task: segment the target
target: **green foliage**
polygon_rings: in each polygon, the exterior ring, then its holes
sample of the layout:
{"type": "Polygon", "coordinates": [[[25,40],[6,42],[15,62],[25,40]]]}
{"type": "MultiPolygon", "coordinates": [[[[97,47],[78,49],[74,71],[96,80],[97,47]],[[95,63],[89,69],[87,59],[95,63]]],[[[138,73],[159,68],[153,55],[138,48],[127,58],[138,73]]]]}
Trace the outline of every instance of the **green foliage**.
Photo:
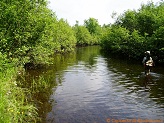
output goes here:
{"type": "Polygon", "coordinates": [[[158,57],[160,63],[163,63],[164,61],[164,26],[160,26],[162,27],[159,27],[159,29],[157,29],[154,33],[152,37],[152,45],[155,47],[151,48],[154,50],[158,57]]]}
{"type": "Polygon", "coordinates": [[[99,44],[100,43],[100,39],[102,34],[102,29],[98,22],[98,20],[93,18],[89,18],[89,19],[84,21],[84,25],[88,30],[93,37],[94,41],[92,42],[95,44],[99,44]]]}
{"type": "Polygon", "coordinates": [[[119,52],[119,53],[127,55],[136,59],[140,59],[143,55],[144,51],[148,50],[152,51],[153,55],[157,58],[158,58],[158,61],[164,61],[164,56],[163,51],[164,45],[163,41],[164,37],[163,38],[164,32],[163,24],[164,20],[164,1],[163,3],[162,1],[157,4],[152,3],[154,2],[149,2],[145,5],[143,4],[140,9],[136,11],[134,9],[133,11],[129,10],[124,13],[118,17],[116,21],[112,26],[108,27],[103,27],[106,31],[103,35],[101,39],[102,41],[101,45],[104,49],[109,50],[113,52],[119,52]]]}
{"type": "Polygon", "coordinates": [[[164,47],[164,26],[160,26],[162,27],[158,27],[160,28],[156,30],[153,36],[155,36],[153,38],[155,39],[153,41],[156,48],[160,49],[164,47]]]}
{"type": "Polygon", "coordinates": [[[134,32],[132,31],[137,28],[136,12],[137,11],[133,11],[129,10],[127,11],[120,16],[117,20],[116,23],[122,25],[122,26],[127,28],[130,32],[134,32]]]}
{"type": "Polygon", "coordinates": [[[102,33],[101,26],[99,25],[97,20],[93,18],[88,19],[90,20],[86,20],[85,19],[84,24],[83,26],[78,24],[78,20],[77,22],[73,28],[73,30],[74,30],[77,41],[77,45],[84,46],[88,45],[92,45],[99,44],[100,42],[101,35],[102,33]]]}
{"type": "Polygon", "coordinates": [[[39,32],[43,32],[42,31],[44,27],[43,22],[39,21],[41,16],[41,15],[39,12],[43,9],[43,5],[39,3],[33,3],[36,1],[30,1],[26,0],[25,2],[16,0],[10,2],[10,4],[6,1],[1,1],[1,16],[0,20],[1,24],[0,29],[1,34],[0,41],[1,39],[0,46],[0,51],[7,54],[8,58],[18,58],[18,61],[23,61],[28,62],[27,53],[30,49],[31,51],[31,47],[36,45],[39,41],[38,39],[39,37],[39,32]]]}
{"type": "Polygon", "coordinates": [[[99,21],[93,18],[89,18],[89,19],[84,21],[84,25],[88,30],[90,33],[90,34],[94,35],[95,34],[99,34],[101,28],[98,22],[99,21]]]}
{"type": "Polygon", "coordinates": [[[149,49],[147,44],[149,43],[146,42],[146,38],[139,34],[140,33],[136,30],[135,30],[131,33],[130,38],[127,44],[127,46],[126,44],[128,50],[126,51],[130,58],[131,57],[136,59],[140,59],[143,55],[143,54],[147,48],[147,50],[149,49]]]}
{"type": "Polygon", "coordinates": [[[83,26],[75,26],[74,29],[77,40],[77,45],[81,45],[80,46],[84,45],[88,45],[92,44],[92,37],[87,28],[83,26]]]}
{"type": "Polygon", "coordinates": [[[127,42],[129,38],[128,30],[124,29],[126,28],[118,27],[115,26],[113,27],[109,30],[108,31],[104,37],[102,39],[102,44],[101,44],[103,48],[106,48],[104,49],[109,50],[115,52],[120,52],[121,49],[126,42],[127,44],[127,42]]]}
{"type": "Polygon", "coordinates": [[[15,0],[9,3],[7,2],[9,1],[1,1],[0,12],[0,50],[1,52],[6,54],[8,58],[15,59],[18,61],[18,65],[20,64],[24,64],[29,62],[32,63],[37,64],[48,63],[47,58],[51,55],[56,51],[60,52],[73,50],[72,49],[76,43],[76,37],[75,39],[74,33],[72,29],[68,24],[68,23],[63,20],[58,21],[55,15],[52,11],[47,8],[47,4],[45,0],[41,1],[35,0],[31,1],[29,0],[23,1],[17,0],[15,0]]]}
{"type": "Polygon", "coordinates": [[[60,45],[60,50],[58,50],[63,52],[66,51],[70,51],[74,48],[76,44],[76,40],[74,32],[67,22],[65,22],[62,18],[61,21],[60,19],[54,28],[56,29],[54,29],[56,33],[54,37],[56,42],[58,42],[60,45]]]}
{"type": "MultiPolygon", "coordinates": [[[[4,123],[15,122],[15,123],[22,122],[36,122],[37,115],[35,106],[29,102],[33,101],[28,101],[30,96],[29,96],[31,92],[27,89],[22,88],[17,86],[16,75],[17,73],[15,69],[19,66],[24,65],[28,63],[33,64],[45,64],[49,63],[50,57],[55,52],[63,52],[70,51],[74,48],[76,44],[76,40],[74,32],[67,22],[63,20],[58,20],[53,12],[47,8],[47,0],[14,0],[10,1],[2,0],[0,2],[0,64],[0,76],[1,80],[0,85],[0,95],[2,100],[0,102],[0,122],[4,123]]],[[[45,80],[40,80],[39,87],[40,88],[47,86],[45,80]]]]}
{"type": "Polygon", "coordinates": [[[161,4],[160,2],[158,6],[156,5],[152,2],[148,2],[148,4],[143,4],[139,10],[138,11],[132,10],[134,11],[130,10],[126,11],[126,12],[119,16],[116,22],[117,25],[120,25],[126,28],[131,32],[135,31],[133,30],[138,30],[141,35],[144,36],[145,36],[145,34],[150,37],[154,32],[157,29],[161,26],[162,26],[162,23],[164,16],[162,13],[164,12],[164,7],[162,1],[161,4]]]}
{"type": "Polygon", "coordinates": [[[1,96],[0,105],[0,122],[3,123],[8,123],[12,122],[16,123],[31,122],[36,122],[37,118],[36,108],[32,105],[34,104],[27,103],[28,98],[27,98],[30,93],[26,90],[17,86],[16,78],[16,74],[17,74],[16,70],[13,66],[15,65],[12,63],[7,59],[6,60],[6,56],[1,53],[0,54],[0,93],[0,98],[1,96]]]}
{"type": "Polygon", "coordinates": [[[144,36],[146,32],[148,35],[148,36],[152,36],[154,28],[156,15],[155,7],[153,3],[150,3],[146,5],[142,5],[142,6],[137,15],[138,29],[140,31],[141,35],[142,35],[144,36]]]}

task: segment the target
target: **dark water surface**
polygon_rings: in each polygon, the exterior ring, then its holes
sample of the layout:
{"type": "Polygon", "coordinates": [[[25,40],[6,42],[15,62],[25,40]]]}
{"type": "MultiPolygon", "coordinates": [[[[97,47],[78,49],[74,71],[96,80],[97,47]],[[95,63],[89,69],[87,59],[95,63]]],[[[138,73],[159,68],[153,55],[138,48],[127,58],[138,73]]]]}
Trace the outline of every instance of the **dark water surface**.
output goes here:
{"type": "Polygon", "coordinates": [[[116,122],[120,120],[126,119],[128,122],[132,122],[132,120],[146,120],[146,119],[150,122],[155,122],[152,120],[158,120],[158,122],[164,122],[164,70],[159,67],[155,67],[149,76],[145,77],[142,64],[139,62],[131,61],[123,59],[116,58],[109,56],[105,56],[100,53],[100,47],[96,46],[90,47],[78,48],[77,51],[68,55],[59,55],[54,58],[54,65],[50,66],[52,67],[46,71],[42,72],[41,76],[49,76],[48,81],[52,83],[51,88],[47,89],[45,93],[39,94],[38,99],[43,98],[42,102],[43,102],[41,109],[44,116],[43,122],[52,123],[99,123],[116,122]],[[47,94],[47,97],[41,96],[47,94]],[[55,86],[57,82],[58,86],[55,86]]]}

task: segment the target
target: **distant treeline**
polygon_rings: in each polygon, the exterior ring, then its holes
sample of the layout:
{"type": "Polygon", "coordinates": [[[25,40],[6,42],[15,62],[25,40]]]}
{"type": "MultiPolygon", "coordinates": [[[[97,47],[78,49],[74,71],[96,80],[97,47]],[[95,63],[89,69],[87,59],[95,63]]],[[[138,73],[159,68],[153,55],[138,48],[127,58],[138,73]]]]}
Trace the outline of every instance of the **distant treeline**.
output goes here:
{"type": "Polygon", "coordinates": [[[83,25],[79,25],[78,22],[72,27],[63,19],[58,19],[55,14],[46,6],[48,5],[46,0],[16,0],[10,1],[2,0],[0,3],[1,4],[0,9],[0,52],[4,55],[9,59],[13,61],[18,65],[27,64],[25,63],[43,64],[48,62],[48,57],[52,55],[56,52],[65,52],[70,51],[77,46],[84,46],[88,45],[101,44],[102,48],[106,51],[111,51],[114,53],[118,53],[126,55],[137,59],[143,56],[143,52],[146,50],[151,50],[154,56],[159,59],[159,63],[164,61],[164,14],[164,2],[160,2],[157,4],[150,2],[145,5],[143,4],[140,9],[136,10],[131,10],[125,11],[122,15],[118,16],[114,24],[100,26],[97,20],[93,18],[89,18],[88,20],[85,20],[83,25]]]}
{"type": "Polygon", "coordinates": [[[27,91],[17,86],[16,77],[21,66],[36,65],[50,63],[50,57],[56,53],[63,53],[71,51],[77,46],[83,46],[99,44],[101,45],[103,50],[108,53],[115,53],[127,56],[131,58],[140,59],[143,55],[144,51],[150,50],[156,61],[160,63],[164,63],[164,2],[160,2],[157,4],[150,2],[145,5],[141,5],[141,8],[137,10],[130,10],[126,11],[121,15],[117,17],[115,23],[101,26],[96,19],[92,18],[85,20],[83,25],[79,25],[78,21],[74,26],[70,26],[66,20],[57,18],[56,14],[49,9],[47,0],[1,0],[0,3],[0,76],[1,80],[0,85],[0,91],[1,97],[0,106],[0,122],[24,122],[22,121],[33,122],[36,120],[36,116],[30,114],[36,114],[35,107],[27,101],[27,91]]]}
{"type": "Polygon", "coordinates": [[[143,57],[144,53],[146,50],[150,50],[152,55],[154,59],[157,63],[164,63],[164,2],[160,2],[156,4],[152,3],[154,2],[150,2],[145,5],[143,4],[140,9],[136,10],[129,10],[125,11],[122,15],[118,16],[114,24],[106,26],[105,31],[107,33],[102,33],[104,34],[101,40],[101,45],[105,51],[109,51],[137,59],[141,59],[143,57]]]}

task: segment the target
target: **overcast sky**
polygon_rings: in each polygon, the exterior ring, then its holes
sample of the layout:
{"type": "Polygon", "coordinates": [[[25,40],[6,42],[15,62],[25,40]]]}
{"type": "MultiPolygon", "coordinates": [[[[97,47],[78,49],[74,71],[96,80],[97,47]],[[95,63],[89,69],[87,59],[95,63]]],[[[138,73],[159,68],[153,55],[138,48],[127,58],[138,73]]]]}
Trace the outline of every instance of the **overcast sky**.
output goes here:
{"type": "MultiPolygon", "coordinates": [[[[142,3],[146,3],[150,0],[49,0],[49,8],[55,12],[58,18],[58,19],[63,18],[68,21],[70,25],[74,25],[76,22],[76,20],[79,21],[79,24],[83,24],[85,19],[86,20],[89,19],[91,17],[98,19],[99,24],[104,25],[102,24],[106,24],[113,23],[114,21],[111,17],[112,13],[115,12],[119,14],[120,14],[129,9],[131,10],[135,9],[136,10],[140,7],[142,3]]],[[[161,0],[151,0],[155,3],[159,2],[161,0]]]]}

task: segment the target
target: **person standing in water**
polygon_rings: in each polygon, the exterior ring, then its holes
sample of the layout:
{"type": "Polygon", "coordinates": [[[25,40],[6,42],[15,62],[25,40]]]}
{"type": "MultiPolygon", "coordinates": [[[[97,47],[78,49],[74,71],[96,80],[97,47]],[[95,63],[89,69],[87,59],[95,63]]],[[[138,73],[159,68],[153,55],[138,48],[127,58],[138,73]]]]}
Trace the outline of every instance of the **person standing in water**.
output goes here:
{"type": "Polygon", "coordinates": [[[145,53],[145,57],[144,57],[142,62],[144,66],[145,70],[145,75],[149,75],[150,73],[150,71],[153,66],[153,60],[151,56],[150,51],[146,51],[145,53]]]}

